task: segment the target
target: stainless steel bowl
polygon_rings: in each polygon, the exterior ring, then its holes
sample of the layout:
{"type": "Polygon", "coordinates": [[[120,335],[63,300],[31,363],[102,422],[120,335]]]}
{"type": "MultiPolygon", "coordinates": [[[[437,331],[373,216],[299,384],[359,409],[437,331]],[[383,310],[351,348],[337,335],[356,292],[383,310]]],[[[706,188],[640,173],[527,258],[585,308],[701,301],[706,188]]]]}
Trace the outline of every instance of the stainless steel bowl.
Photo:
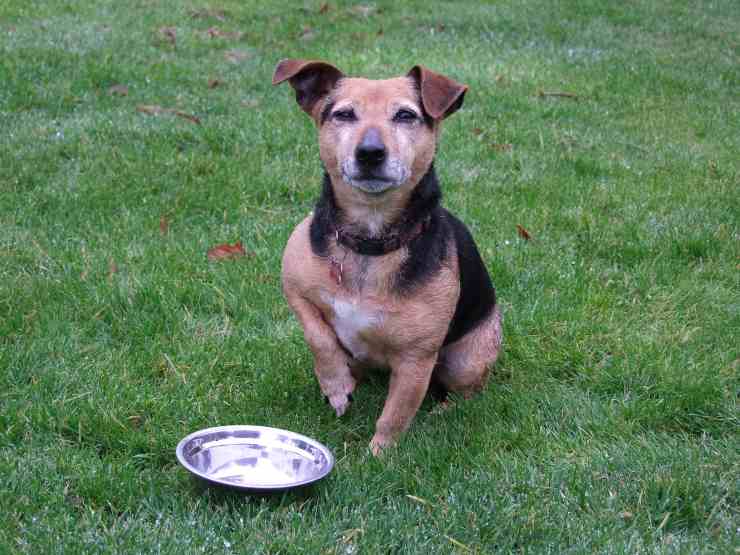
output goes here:
{"type": "Polygon", "coordinates": [[[180,441],[176,450],[178,461],[191,473],[211,483],[238,489],[254,491],[275,491],[306,485],[325,477],[333,469],[334,457],[327,447],[312,439],[290,431],[260,426],[235,425],[209,428],[192,433],[180,441]]]}

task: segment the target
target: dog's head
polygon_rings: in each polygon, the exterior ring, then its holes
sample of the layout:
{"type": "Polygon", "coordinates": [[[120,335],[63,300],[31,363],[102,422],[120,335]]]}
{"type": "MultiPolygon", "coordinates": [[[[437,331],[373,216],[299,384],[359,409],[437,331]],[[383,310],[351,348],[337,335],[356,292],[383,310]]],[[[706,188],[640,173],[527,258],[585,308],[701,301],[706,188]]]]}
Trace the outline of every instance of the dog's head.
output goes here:
{"type": "Polygon", "coordinates": [[[335,186],[341,182],[367,196],[380,196],[389,191],[413,187],[427,172],[433,160],[441,121],[461,107],[468,87],[418,65],[405,76],[384,80],[374,80],[347,77],[336,67],[322,61],[282,60],[275,69],[273,85],[287,80],[295,90],[297,103],[315,122],[319,130],[320,156],[335,186]]]}

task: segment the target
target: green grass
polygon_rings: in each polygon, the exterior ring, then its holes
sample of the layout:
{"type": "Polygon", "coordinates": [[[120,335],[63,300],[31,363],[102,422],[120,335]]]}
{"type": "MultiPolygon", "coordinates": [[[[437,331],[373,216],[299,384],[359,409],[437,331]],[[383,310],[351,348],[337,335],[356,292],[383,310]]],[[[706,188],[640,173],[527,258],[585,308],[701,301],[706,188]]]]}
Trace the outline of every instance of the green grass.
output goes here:
{"type": "Polygon", "coordinates": [[[377,2],[362,10],[347,2],[292,2],[60,1],[5,0],[0,6],[0,553],[415,553],[485,552],[733,553],[740,544],[740,441],[738,436],[740,275],[740,8],[736,2],[641,1],[631,2],[377,2]],[[400,447],[375,461],[366,449],[388,385],[382,376],[362,385],[348,414],[338,421],[321,399],[301,331],[280,295],[280,253],[292,228],[311,208],[321,180],[315,132],[286,87],[271,88],[272,69],[284,57],[323,58],[354,74],[381,77],[401,74],[419,62],[471,85],[464,109],[447,121],[437,164],[448,206],[468,223],[490,268],[505,314],[505,351],[486,392],[439,415],[427,401],[400,447]],[[331,476],[311,489],[267,498],[202,489],[174,460],[177,440],[199,427],[248,422],[289,428],[317,438],[334,450],[338,462],[331,476]],[[205,258],[211,245],[242,240],[255,256],[219,264],[205,258]],[[137,111],[140,105],[159,105],[199,117],[200,125],[169,112],[154,116],[137,111]],[[210,38],[203,32],[214,25],[241,38],[210,38]],[[129,87],[126,97],[107,93],[117,83],[129,87]],[[574,93],[578,98],[539,96],[539,91],[574,93]],[[516,223],[530,230],[532,241],[518,238],[516,223]],[[158,30],[174,27],[175,44],[158,30]]]}

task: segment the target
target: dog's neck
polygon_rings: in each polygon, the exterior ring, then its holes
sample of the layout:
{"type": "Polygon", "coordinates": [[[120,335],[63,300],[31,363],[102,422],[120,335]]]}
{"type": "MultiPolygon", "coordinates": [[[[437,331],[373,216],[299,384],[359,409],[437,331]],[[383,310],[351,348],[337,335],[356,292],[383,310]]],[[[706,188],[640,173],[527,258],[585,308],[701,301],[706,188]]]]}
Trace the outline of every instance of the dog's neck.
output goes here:
{"type": "Polygon", "coordinates": [[[441,198],[441,192],[433,165],[429,169],[412,191],[405,206],[401,212],[392,222],[379,224],[371,221],[353,221],[352,211],[339,206],[336,200],[329,175],[325,172],[322,192],[316,206],[310,232],[312,249],[319,255],[327,255],[329,240],[333,237],[343,246],[361,255],[370,256],[380,256],[394,251],[406,245],[425,231],[434,211],[439,205],[441,198]]]}

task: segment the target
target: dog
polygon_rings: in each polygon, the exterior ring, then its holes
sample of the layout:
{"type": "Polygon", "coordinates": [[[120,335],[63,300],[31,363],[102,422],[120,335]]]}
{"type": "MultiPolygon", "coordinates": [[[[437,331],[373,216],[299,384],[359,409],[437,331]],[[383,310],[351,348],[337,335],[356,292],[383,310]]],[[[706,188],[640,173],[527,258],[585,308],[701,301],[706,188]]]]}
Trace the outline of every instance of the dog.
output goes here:
{"type": "Polygon", "coordinates": [[[440,206],[441,192],[433,165],[442,122],[461,107],[468,87],[417,64],[406,76],[383,80],[346,77],[339,69],[323,61],[287,59],[276,65],[272,85],[288,81],[295,93],[297,103],[316,123],[324,174],[323,187],[314,211],[293,230],[282,257],[282,284],[284,296],[302,326],[305,339],[313,354],[314,370],[321,390],[339,417],[346,412],[354,390],[366,368],[390,368],[389,391],[369,447],[374,455],[394,444],[411,423],[432,382],[466,398],[481,390],[501,348],[502,326],[495,290],[470,232],[461,221],[440,206]]]}

